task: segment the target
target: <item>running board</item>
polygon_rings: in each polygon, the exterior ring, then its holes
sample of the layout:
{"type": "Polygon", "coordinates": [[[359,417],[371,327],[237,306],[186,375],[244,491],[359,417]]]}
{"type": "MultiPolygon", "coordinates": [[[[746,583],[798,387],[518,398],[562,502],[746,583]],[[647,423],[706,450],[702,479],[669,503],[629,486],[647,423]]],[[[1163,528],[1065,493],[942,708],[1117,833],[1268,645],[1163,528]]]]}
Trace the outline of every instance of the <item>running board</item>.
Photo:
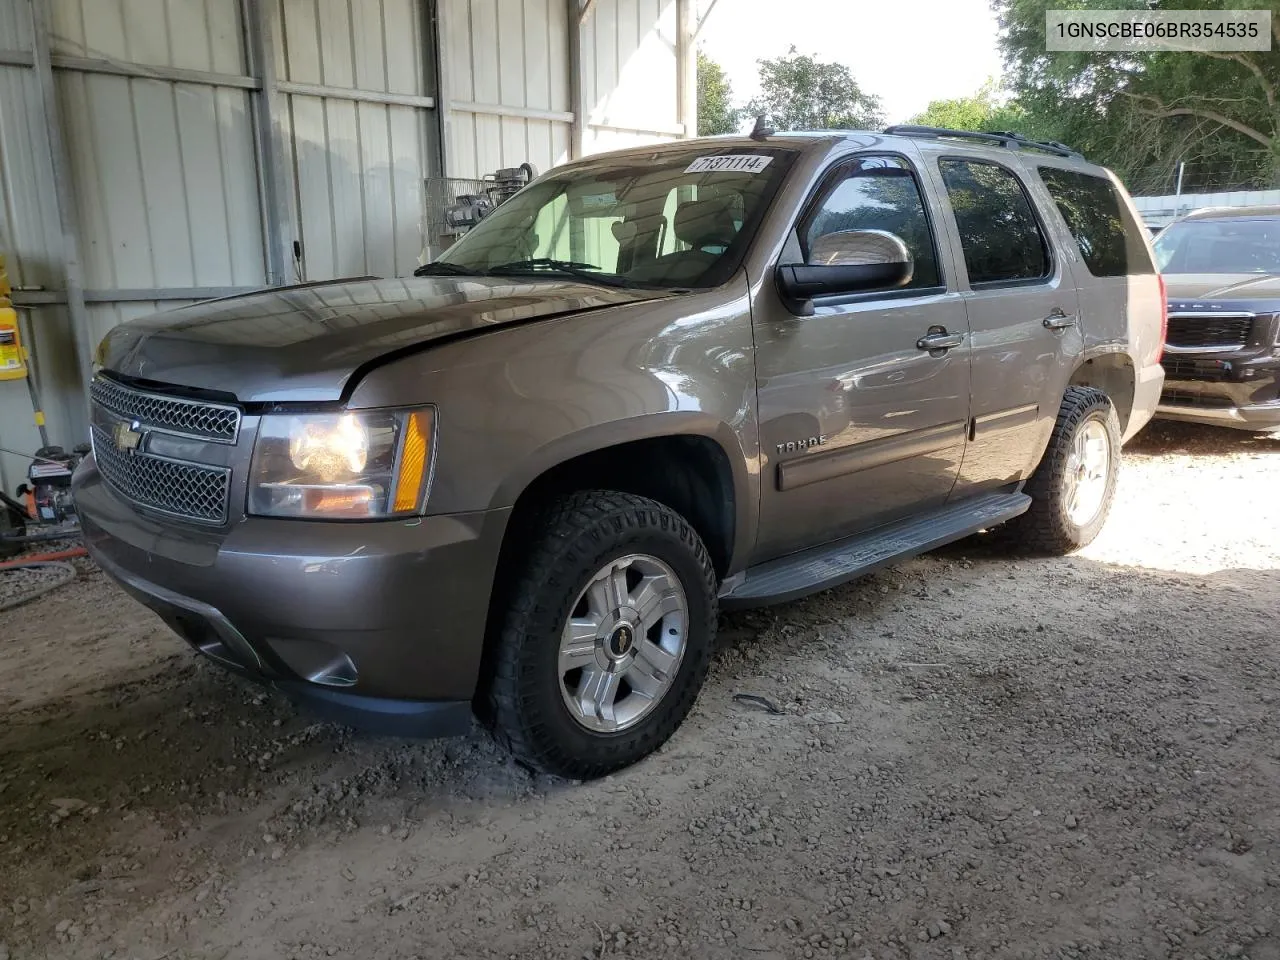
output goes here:
{"type": "Polygon", "coordinates": [[[985,495],[944,507],[924,515],[902,520],[863,534],[815,547],[752,567],[726,584],[720,596],[720,608],[726,611],[787,601],[855,579],[888,565],[934,549],[1009,520],[1029,510],[1031,498],[1022,492],[1004,492],[985,495]]]}

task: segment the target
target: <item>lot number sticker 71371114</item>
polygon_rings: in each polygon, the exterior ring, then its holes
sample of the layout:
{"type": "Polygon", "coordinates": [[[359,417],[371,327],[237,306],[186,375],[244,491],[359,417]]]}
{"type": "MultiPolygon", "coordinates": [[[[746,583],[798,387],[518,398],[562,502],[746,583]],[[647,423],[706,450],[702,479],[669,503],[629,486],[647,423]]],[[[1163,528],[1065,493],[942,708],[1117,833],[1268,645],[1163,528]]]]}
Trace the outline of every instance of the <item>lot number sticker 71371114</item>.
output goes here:
{"type": "Polygon", "coordinates": [[[685,173],[730,172],[756,174],[761,172],[771,163],[772,157],[759,155],[720,155],[699,157],[687,167],[685,173]]]}

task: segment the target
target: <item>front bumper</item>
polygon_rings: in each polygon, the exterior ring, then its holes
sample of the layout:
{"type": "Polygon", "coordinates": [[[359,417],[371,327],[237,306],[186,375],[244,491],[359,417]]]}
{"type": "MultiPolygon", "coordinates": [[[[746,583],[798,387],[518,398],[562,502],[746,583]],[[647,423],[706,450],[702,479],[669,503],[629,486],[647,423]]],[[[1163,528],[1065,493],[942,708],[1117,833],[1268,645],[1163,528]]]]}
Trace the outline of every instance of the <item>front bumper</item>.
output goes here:
{"type": "Polygon", "coordinates": [[[470,728],[470,705],[478,677],[492,582],[508,510],[364,523],[318,522],[249,517],[221,531],[153,519],[122,500],[105,484],[90,457],[75,476],[75,497],[89,553],[130,594],[152,609],[196,649],[230,669],[275,686],[333,718],[367,728],[407,735],[450,735],[470,728]]]}
{"type": "Polygon", "coordinates": [[[1269,348],[1263,354],[1179,353],[1166,355],[1167,368],[1165,386],[1156,414],[1159,418],[1226,427],[1258,432],[1280,428],[1280,358],[1269,348]]]}
{"type": "Polygon", "coordinates": [[[1161,403],[1157,408],[1157,416],[1162,419],[1228,427],[1257,432],[1271,431],[1280,427],[1280,400],[1266,403],[1226,407],[1199,407],[1176,403],[1161,403]]]}

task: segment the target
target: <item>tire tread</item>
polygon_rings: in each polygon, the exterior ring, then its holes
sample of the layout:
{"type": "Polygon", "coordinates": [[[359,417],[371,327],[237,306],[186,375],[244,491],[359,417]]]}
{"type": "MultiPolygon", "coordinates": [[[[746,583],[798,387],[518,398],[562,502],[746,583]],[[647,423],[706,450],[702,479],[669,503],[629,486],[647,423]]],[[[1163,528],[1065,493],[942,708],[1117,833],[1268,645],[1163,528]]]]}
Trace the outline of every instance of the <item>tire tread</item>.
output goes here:
{"type": "Polygon", "coordinates": [[[609,542],[652,529],[673,534],[690,552],[700,570],[710,607],[709,626],[714,633],[717,610],[717,578],[708,552],[693,528],[678,514],[654,500],[617,491],[591,490],[571,494],[548,503],[531,528],[536,531],[521,571],[512,583],[499,634],[487,704],[494,737],[522,764],[542,772],[582,779],[597,778],[638,760],[666,741],[690,711],[709,668],[711,643],[686,649],[686,656],[696,656],[689,679],[667,693],[678,700],[660,704],[653,716],[659,718],[658,724],[642,723],[634,736],[620,735],[592,760],[572,755],[547,729],[534,702],[535,694],[525,680],[531,645],[546,642],[545,636],[537,636],[538,626],[552,621],[566,594],[580,585],[565,582],[563,571],[574,569],[591,547],[602,550],[609,542]]]}

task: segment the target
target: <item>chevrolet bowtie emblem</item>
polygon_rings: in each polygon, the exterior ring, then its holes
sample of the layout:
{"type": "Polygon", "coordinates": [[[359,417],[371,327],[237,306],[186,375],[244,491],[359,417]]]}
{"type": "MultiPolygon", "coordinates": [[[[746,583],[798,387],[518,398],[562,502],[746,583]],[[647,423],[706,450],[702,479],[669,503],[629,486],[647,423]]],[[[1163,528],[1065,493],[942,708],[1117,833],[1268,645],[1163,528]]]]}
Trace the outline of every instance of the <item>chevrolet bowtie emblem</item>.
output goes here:
{"type": "Polygon", "coordinates": [[[115,424],[112,435],[116,447],[120,450],[131,454],[138,449],[143,438],[143,434],[137,421],[131,423],[120,421],[115,424]]]}

